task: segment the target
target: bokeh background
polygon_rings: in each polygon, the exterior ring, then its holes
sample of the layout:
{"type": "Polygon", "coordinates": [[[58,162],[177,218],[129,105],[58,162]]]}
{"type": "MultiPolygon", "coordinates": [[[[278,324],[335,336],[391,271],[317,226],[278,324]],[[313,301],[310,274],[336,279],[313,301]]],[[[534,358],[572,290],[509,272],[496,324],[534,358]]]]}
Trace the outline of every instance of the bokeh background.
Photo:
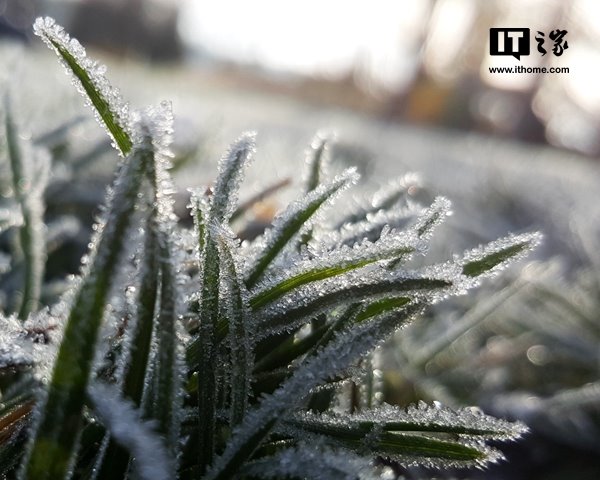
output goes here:
{"type": "MultiPolygon", "coordinates": [[[[373,360],[383,400],[405,405],[419,399],[442,401],[452,406],[477,405],[492,414],[525,421],[533,433],[505,450],[510,461],[484,472],[433,472],[416,469],[397,469],[406,478],[472,478],[525,479],[600,478],[600,88],[600,2],[593,0],[424,0],[409,2],[346,0],[252,0],[0,0],[0,82],[8,82],[22,102],[21,119],[35,137],[50,129],[35,118],[51,118],[59,125],[74,114],[91,119],[55,60],[32,34],[31,26],[36,16],[50,14],[110,69],[108,75],[134,107],[171,100],[176,118],[177,185],[182,188],[208,183],[223,148],[247,128],[259,131],[256,165],[248,172],[247,197],[276,182],[292,184],[249,214],[256,225],[265,222],[293,191],[304,149],[317,130],[335,131],[338,141],[330,150],[332,169],[356,163],[371,189],[406,172],[418,172],[422,180],[415,183],[414,196],[426,202],[441,193],[453,201],[453,211],[424,261],[430,262],[512,232],[540,230],[546,236],[541,249],[474,294],[437,308],[381,349],[373,360]],[[493,27],[531,28],[531,55],[518,59],[489,55],[489,29],[493,27]],[[489,67],[568,67],[568,74],[490,73],[489,67]],[[549,31],[565,30],[568,47],[561,56],[552,55],[549,31]],[[534,39],[538,31],[545,32],[547,55],[541,56],[534,39]]],[[[60,181],[60,164],[47,195],[47,215],[75,204],[89,225],[115,161],[93,121],[84,121],[72,130],[70,148],[80,170],[78,183],[60,181]]],[[[50,265],[69,262],[76,273],[79,254],[86,250],[88,230],[83,228],[79,242],[49,256],[50,265]]],[[[186,200],[183,193],[178,204],[184,217],[186,200]]]]}

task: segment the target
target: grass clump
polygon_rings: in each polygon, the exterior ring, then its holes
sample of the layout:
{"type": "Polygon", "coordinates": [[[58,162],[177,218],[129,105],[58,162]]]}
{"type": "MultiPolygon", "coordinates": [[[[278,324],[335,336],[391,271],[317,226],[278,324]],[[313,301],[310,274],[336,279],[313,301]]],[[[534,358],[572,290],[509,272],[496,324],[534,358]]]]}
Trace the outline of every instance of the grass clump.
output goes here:
{"type": "MultiPolygon", "coordinates": [[[[372,387],[358,393],[369,397],[362,409],[344,407],[342,384],[369,376],[368,356],[379,344],[434,303],[466,291],[536,245],[538,234],[510,236],[438,265],[409,269],[405,262],[425,250],[428,239],[449,210],[449,201],[439,197],[428,209],[406,201],[405,183],[398,182],[388,201],[373,212],[374,201],[332,226],[318,215],[359,179],[354,168],[330,179],[323,173],[328,140],[316,139],[309,156],[304,194],[276,216],[268,229],[255,240],[242,244],[231,228],[232,218],[239,217],[237,190],[254,150],[254,134],[242,135],[222,158],[214,187],[209,193],[193,191],[190,208],[194,224],[191,229],[179,225],[173,211],[173,187],[169,176],[172,115],[168,104],[132,112],[104,76],[104,69],[87,57],[82,47],[49,18],[37,20],[34,31],[55,51],[123,158],[78,277],[53,307],[38,309],[42,281],[41,268],[28,265],[44,258],[42,242],[23,241],[29,231],[39,231],[41,205],[30,207],[27,196],[16,190],[10,212],[0,226],[21,232],[21,258],[17,250],[10,267],[27,272],[21,276],[24,308],[8,308],[1,318],[0,363],[3,379],[0,413],[0,465],[8,478],[88,478],[117,479],[135,476],[148,479],[305,478],[374,478],[382,471],[378,459],[438,467],[481,466],[499,459],[502,455],[485,443],[490,440],[512,440],[526,431],[524,425],[495,419],[468,408],[456,410],[424,403],[406,410],[378,403],[372,387]]],[[[14,125],[8,112],[3,126],[16,185],[36,169],[35,161],[16,156],[14,125]]]]}

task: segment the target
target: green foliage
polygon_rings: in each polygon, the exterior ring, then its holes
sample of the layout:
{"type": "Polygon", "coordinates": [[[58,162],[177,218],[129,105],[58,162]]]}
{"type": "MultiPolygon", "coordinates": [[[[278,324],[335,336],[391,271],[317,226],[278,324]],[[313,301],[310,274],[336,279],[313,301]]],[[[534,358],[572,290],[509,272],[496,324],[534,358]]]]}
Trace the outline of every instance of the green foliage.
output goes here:
{"type": "MultiPolygon", "coordinates": [[[[7,312],[1,316],[0,370],[9,376],[0,407],[0,465],[8,477],[51,479],[74,478],[169,478],[296,477],[326,478],[331,471],[344,472],[344,463],[361,466],[347,478],[368,478],[379,473],[381,459],[433,466],[482,466],[501,457],[486,441],[515,439],[527,430],[522,424],[505,422],[467,409],[457,411],[425,405],[404,410],[388,406],[347,411],[339,405],[346,392],[339,385],[358,379],[374,348],[433,304],[477,286],[479,278],[495,273],[509,261],[536,246],[538,235],[510,236],[445,263],[412,270],[405,263],[421,251],[450,206],[440,198],[429,208],[405,204],[402,187],[392,189],[374,213],[372,201],[334,228],[319,215],[359,178],[353,169],[328,179],[323,166],[326,141],[316,141],[309,156],[306,194],[278,214],[263,235],[246,246],[238,241],[230,224],[239,211],[237,192],[243,171],[254,151],[254,135],[243,135],[221,159],[216,185],[210,194],[194,192],[191,203],[192,231],[176,223],[172,207],[172,187],[169,176],[172,117],[168,105],[130,113],[97,64],[89,60],[80,46],[49,18],[36,21],[36,31],[57,53],[111,137],[123,158],[79,277],[51,309],[35,309],[38,294],[24,294],[30,310],[21,310],[18,319],[7,312]],[[321,455],[307,455],[306,438],[324,446],[321,455]],[[406,212],[402,229],[393,222],[397,208],[406,212]]],[[[12,120],[6,113],[6,130],[15,183],[28,174],[15,155],[12,120]]],[[[33,228],[27,212],[27,198],[15,192],[23,221],[6,221],[2,227],[27,232],[33,228]]],[[[25,292],[43,288],[40,269],[27,269],[25,292]]],[[[44,256],[22,240],[25,264],[44,256]]]]}

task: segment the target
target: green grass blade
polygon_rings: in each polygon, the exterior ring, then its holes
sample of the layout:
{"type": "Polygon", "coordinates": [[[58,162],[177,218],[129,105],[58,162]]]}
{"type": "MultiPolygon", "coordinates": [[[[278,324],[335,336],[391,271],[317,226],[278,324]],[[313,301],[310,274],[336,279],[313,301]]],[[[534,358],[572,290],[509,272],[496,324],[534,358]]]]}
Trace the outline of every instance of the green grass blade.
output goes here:
{"type": "Polygon", "coordinates": [[[491,417],[469,408],[461,409],[456,411],[440,406],[430,406],[421,401],[418,406],[411,406],[405,410],[388,405],[362,411],[352,415],[342,415],[330,412],[319,415],[312,413],[299,414],[284,422],[300,430],[328,436],[354,449],[370,449],[373,455],[379,455],[405,458],[410,457],[423,463],[436,464],[440,466],[481,464],[498,458],[497,452],[488,448],[484,442],[491,440],[511,440],[519,437],[528,430],[523,423],[513,423],[491,417]]]}
{"type": "Polygon", "coordinates": [[[156,336],[157,346],[155,371],[157,386],[155,394],[153,418],[158,421],[157,430],[167,438],[167,443],[171,452],[175,453],[177,449],[178,438],[178,414],[177,407],[180,385],[179,361],[177,353],[177,334],[176,330],[177,316],[177,288],[171,250],[168,237],[163,234],[159,240],[159,258],[161,286],[160,293],[160,308],[156,324],[156,336]]]}
{"type": "MultiPolygon", "coordinates": [[[[157,298],[158,281],[157,246],[156,229],[150,225],[154,222],[152,211],[147,219],[145,243],[142,256],[141,277],[137,299],[137,305],[136,318],[130,340],[130,355],[123,382],[123,395],[132,401],[135,408],[140,408],[146,378],[151,346],[155,309],[157,298]]],[[[111,438],[103,457],[101,466],[99,470],[98,478],[121,478],[127,470],[129,464],[130,456],[126,449],[119,445],[111,438]]]]}
{"type": "Polygon", "coordinates": [[[194,360],[190,363],[194,372],[198,364],[198,402],[199,436],[198,454],[199,458],[199,467],[202,472],[210,465],[214,456],[217,406],[216,392],[217,388],[217,351],[216,330],[219,318],[220,261],[218,248],[210,228],[205,222],[207,221],[206,206],[201,197],[195,196],[192,199],[196,236],[198,238],[200,258],[199,265],[202,281],[199,300],[201,321],[199,334],[193,343],[197,349],[194,360]]]}
{"type": "Polygon", "coordinates": [[[487,245],[474,250],[467,253],[463,260],[463,274],[470,277],[478,277],[484,274],[492,273],[502,269],[509,263],[521,257],[534,248],[541,242],[541,235],[537,233],[533,233],[506,237],[492,242],[487,245]]]}
{"type": "Polygon", "coordinates": [[[132,141],[128,126],[128,114],[127,107],[121,100],[119,92],[111,86],[104,76],[104,67],[89,59],[86,55],[85,49],[75,40],[70,38],[63,28],[56,24],[52,18],[37,18],[34,27],[34,31],[49,47],[55,51],[67,69],[72,73],[77,88],[96,111],[99,121],[105,126],[121,155],[125,156],[132,150],[132,141]]]}
{"type": "Polygon", "coordinates": [[[249,328],[250,309],[248,303],[248,294],[238,272],[239,270],[234,259],[232,251],[235,245],[233,235],[229,232],[219,232],[216,236],[223,267],[223,278],[226,289],[226,297],[228,301],[226,307],[229,326],[229,347],[231,351],[231,376],[230,380],[231,400],[230,411],[231,425],[236,425],[241,422],[246,412],[250,388],[250,380],[252,368],[252,353],[249,328]]]}
{"type": "Polygon", "coordinates": [[[246,275],[246,284],[249,289],[255,286],[262,276],[267,268],[293,237],[305,226],[309,220],[319,209],[325,203],[341,190],[357,179],[357,176],[354,169],[350,169],[327,184],[319,187],[308,195],[301,201],[294,202],[280,215],[276,218],[271,229],[265,233],[265,247],[246,275]]]}
{"type": "Polygon", "coordinates": [[[222,158],[219,164],[218,176],[211,199],[210,220],[222,224],[229,222],[237,206],[237,192],[242,176],[244,167],[248,164],[251,159],[254,152],[255,138],[255,133],[248,133],[241,136],[230,148],[222,158]]]}
{"type": "Polygon", "coordinates": [[[450,213],[451,204],[449,200],[443,197],[437,197],[428,209],[418,218],[416,227],[418,236],[425,239],[430,238],[435,228],[444,221],[445,217],[450,213]]]}
{"type": "Polygon", "coordinates": [[[103,317],[107,295],[126,241],[126,234],[134,211],[144,169],[148,160],[148,152],[144,150],[135,150],[122,167],[119,177],[115,183],[110,209],[95,241],[96,248],[70,310],[65,330],[55,363],[46,401],[42,404],[37,426],[24,469],[24,477],[40,479],[58,479],[65,478],[72,462],[80,427],[86,389],[92,368],[96,341],[103,317]]]}
{"type": "Polygon", "coordinates": [[[450,279],[429,277],[427,276],[411,278],[399,276],[388,276],[377,278],[373,276],[362,283],[354,282],[343,283],[329,290],[297,292],[287,299],[289,307],[285,310],[276,302],[262,310],[257,335],[261,338],[292,329],[306,323],[320,313],[337,307],[350,301],[355,302],[371,299],[388,294],[398,294],[410,296],[417,294],[422,296],[437,295],[449,290],[453,283],[450,279]]]}
{"type": "MultiPolygon", "coordinates": [[[[21,209],[22,225],[19,229],[19,241],[24,260],[24,275],[22,296],[18,316],[21,320],[25,320],[29,314],[39,308],[45,258],[45,242],[43,236],[43,206],[42,195],[45,184],[39,185],[34,185],[33,172],[33,158],[25,159],[26,153],[19,136],[12,114],[9,99],[5,98],[5,128],[8,153],[14,196],[21,209]]],[[[28,146],[28,154],[33,157],[32,147],[28,146]]]]}
{"type": "Polygon", "coordinates": [[[341,248],[328,253],[327,259],[307,262],[307,265],[295,269],[282,280],[274,285],[263,289],[252,296],[250,303],[253,309],[258,309],[276,300],[291,291],[313,282],[324,280],[385,260],[403,258],[417,250],[417,242],[406,241],[403,237],[387,237],[375,243],[366,242],[358,248],[351,249],[347,248],[341,248]]]}

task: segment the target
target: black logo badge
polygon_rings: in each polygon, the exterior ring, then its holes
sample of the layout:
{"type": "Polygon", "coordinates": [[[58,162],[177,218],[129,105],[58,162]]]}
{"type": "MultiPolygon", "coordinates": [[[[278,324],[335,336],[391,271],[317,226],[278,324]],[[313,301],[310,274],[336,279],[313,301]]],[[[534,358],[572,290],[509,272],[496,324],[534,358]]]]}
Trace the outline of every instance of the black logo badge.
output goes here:
{"type": "Polygon", "coordinates": [[[490,28],[490,55],[499,56],[512,56],[519,60],[521,56],[526,56],[530,55],[530,28],[490,28]]]}

